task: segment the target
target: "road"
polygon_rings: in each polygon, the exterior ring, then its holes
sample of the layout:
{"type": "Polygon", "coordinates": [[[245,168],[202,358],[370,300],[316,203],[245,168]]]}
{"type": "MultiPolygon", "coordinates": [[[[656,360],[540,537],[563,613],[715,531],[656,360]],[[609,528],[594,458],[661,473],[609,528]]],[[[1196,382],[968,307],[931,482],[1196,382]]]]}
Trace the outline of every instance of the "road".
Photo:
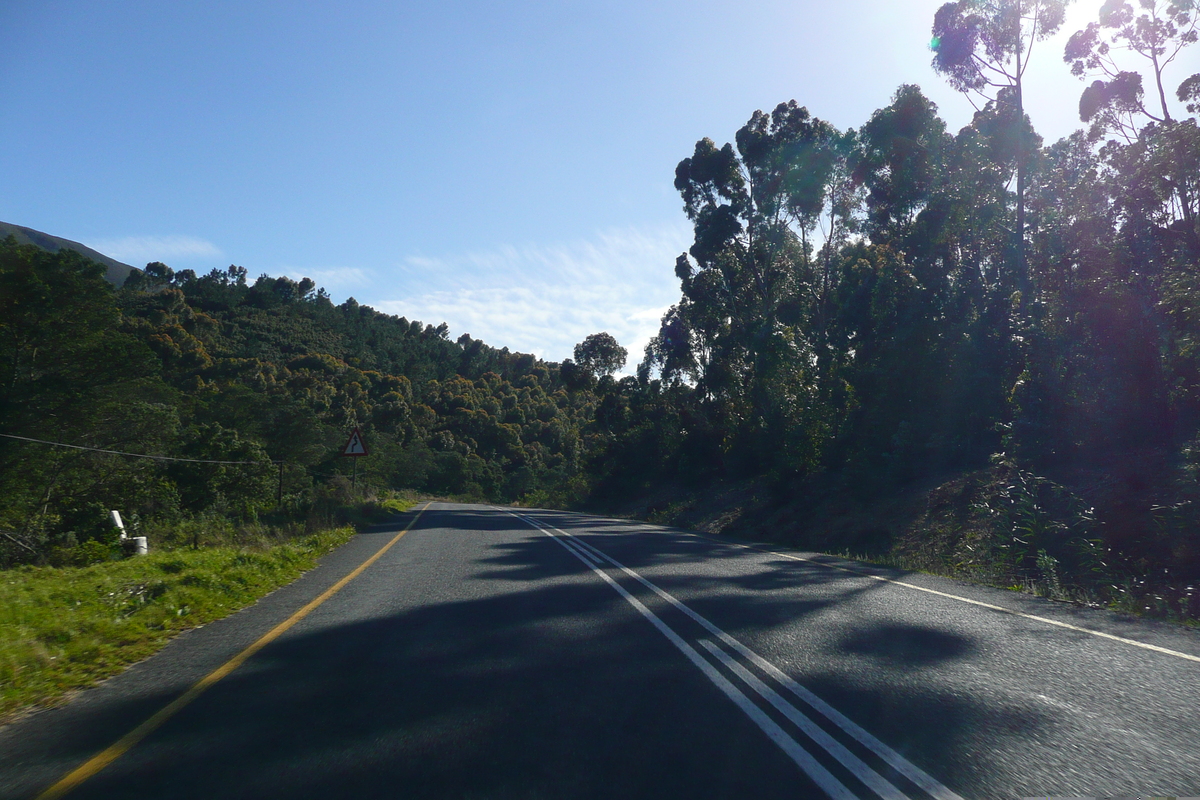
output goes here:
{"type": "Polygon", "coordinates": [[[477,798],[957,798],[1200,794],[1200,633],[928,576],[628,522],[559,512],[436,503],[355,538],[298,581],[228,619],[181,635],[162,652],[56,709],[42,710],[0,730],[0,798],[323,798],[334,797],[477,798]]]}

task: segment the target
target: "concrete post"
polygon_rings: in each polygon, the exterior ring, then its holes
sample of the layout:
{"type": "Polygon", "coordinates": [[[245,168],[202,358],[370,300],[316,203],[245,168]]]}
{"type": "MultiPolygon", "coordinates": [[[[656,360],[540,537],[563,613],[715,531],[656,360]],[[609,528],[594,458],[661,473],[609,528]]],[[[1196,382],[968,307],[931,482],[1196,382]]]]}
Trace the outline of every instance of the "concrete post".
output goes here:
{"type": "Polygon", "coordinates": [[[142,536],[136,537],[129,537],[123,524],[119,511],[113,509],[110,513],[110,519],[119,532],[119,540],[125,549],[133,555],[144,555],[148,553],[148,544],[147,537],[142,536]]]}

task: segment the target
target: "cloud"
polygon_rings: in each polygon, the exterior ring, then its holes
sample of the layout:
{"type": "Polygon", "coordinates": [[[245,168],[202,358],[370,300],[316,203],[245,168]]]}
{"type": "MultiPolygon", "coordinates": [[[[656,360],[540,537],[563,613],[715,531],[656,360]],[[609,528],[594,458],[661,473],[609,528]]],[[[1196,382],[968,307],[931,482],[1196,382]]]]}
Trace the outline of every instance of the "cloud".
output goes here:
{"type": "Polygon", "coordinates": [[[320,286],[339,294],[349,293],[353,288],[371,285],[372,273],[368,270],[356,267],[329,267],[327,268],[285,268],[280,272],[296,280],[305,277],[311,278],[320,286]]]}
{"type": "Polygon", "coordinates": [[[657,325],[669,309],[669,304],[664,306],[647,309],[635,312],[628,317],[632,321],[643,321],[647,320],[651,321],[657,325]]]}
{"type": "Polygon", "coordinates": [[[91,241],[83,243],[89,247],[119,261],[136,264],[158,261],[168,262],[172,260],[223,257],[222,251],[213,244],[205,240],[188,236],[135,236],[91,241]]]}
{"type": "Polygon", "coordinates": [[[683,223],[605,230],[586,240],[556,245],[500,246],[490,250],[442,257],[408,256],[400,266],[405,296],[373,303],[379,310],[432,324],[447,322],[454,337],[464,332],[495,347],[505,347],[555,361],[571,358],[573,346],[591,333],[607,331],[629,350],[628,374],[636,367],[650,338],[657,333],[660,317],[679,297],[679,286],[673,270],[674,259],[690,244],[690,228],[683,223]]]}

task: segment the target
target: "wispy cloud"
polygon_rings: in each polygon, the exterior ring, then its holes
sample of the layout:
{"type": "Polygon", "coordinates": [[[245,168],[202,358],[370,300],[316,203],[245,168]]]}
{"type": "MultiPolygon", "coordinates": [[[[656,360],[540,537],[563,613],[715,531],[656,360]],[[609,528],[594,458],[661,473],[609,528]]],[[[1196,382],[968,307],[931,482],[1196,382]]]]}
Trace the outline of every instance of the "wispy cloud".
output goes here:
{"type": "Polygon", "coordinates": [[[673,271],[674,260],[689,244],[690,232],[685,222],[654,227],[606,230],[587,240],[557,245],[503,246],[487,251],[444,257],[409,256],[400,266],[405,295],[375,303],[380,310],[433,324],[447,322],[454,337],[465,332],[493,346],[534,354],[555,362],[572,356],[572,347],[589,334],[607,330],[629,350],[628,373],[636,366],[649,339],[656,334],[662,313],[679,298],[679,286],[673,271]]]}
{"type": "Polygon", "coordinates": [[[85,242],[87,246],[114,259],[136,265],[153,261],[171,262],[171,260],[222,257],[222,251],[212,243],[196,237],[186,236],[134,236],[128,237],[96,240],[85,242]]]}
{"type": "Polygon", "coordinates": [[[296,280],[305,277],[310,278],[320,286],[330,291],[336,295],[345,295],[352,294],[356,290],[370,285],[373,279],[373,274],[368,270],[356,267],[328,267],[326,268],[285,268],[280,271],[296,280]]]}

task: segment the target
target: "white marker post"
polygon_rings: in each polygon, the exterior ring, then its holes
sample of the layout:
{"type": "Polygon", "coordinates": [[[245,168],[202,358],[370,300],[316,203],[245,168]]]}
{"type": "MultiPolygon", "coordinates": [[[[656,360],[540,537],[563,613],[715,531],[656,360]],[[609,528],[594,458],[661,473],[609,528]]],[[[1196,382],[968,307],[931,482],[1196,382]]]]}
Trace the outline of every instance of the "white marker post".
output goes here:
{"type": "Polygon", "coordinates": [[[138,537],[128,537],[119,511],[115,510],[110,510],[110,519],[113,525],[119,531],[119,540],[127,550],[132,550],[132,555],[144,555],[148,553],[148,548],[147,537],[142,536],[138,537]]]}

